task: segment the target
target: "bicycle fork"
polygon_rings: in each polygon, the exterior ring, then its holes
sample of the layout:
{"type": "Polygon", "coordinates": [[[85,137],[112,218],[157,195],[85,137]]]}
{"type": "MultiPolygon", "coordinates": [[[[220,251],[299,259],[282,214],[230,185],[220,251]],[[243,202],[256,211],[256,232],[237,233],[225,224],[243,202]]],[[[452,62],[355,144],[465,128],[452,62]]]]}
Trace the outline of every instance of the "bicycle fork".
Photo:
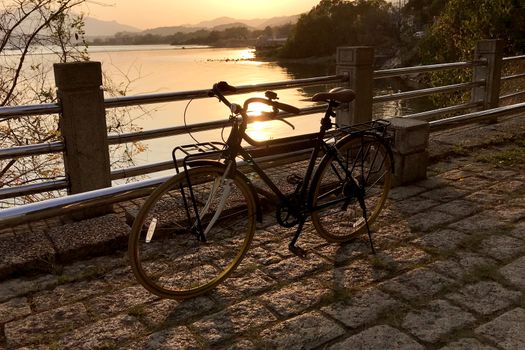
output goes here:
{"type": "MultiPolygon", "coordinates": [[[[375,255],[376,253],[371,232],[368,221],[368,213],[365,200],[366,190],[365,188],[367,180],[364,173],[364,168],[365,158],[368,156],[369,148],[366,152],[366,156],[363,147],[361,147],[356,158],[361,158],[361,175],[362,181],[357,180],[352,174],[352,172],[355,167],[355,162],[352,167],[352,171],[349,171],[347,167],[345,166],[340,154],[334,147],[333,151],[339,165],[344,170],[345,176],[345,181],[342,182],[350,181],[351,188],[353,189],[351,192],[356,198],[362,211],[372,253],[375,255]]],[[[341,209],[345,211],[352,200],[351,196],[346,194],[343,188],[343,194],[346,198],[341,209]]],[[[375,164],[375,156],[373,162],[375,164]]],[[[360,142],[363,146],[363,141],[360,142]]]]}
{"type": "MultiPolygon", "coordinates": [[[[201,242],[206,242],[206,236],[211,230],[222,213],[232,189],[232,185],[234,180],[230,178],[228,174],[230,174],[232,162],[227,167],[223,175],[219,178],[214,179],[209,195],[203,208],[199,211],[191,183],[188,178],[188,185],[190,194],[190,198],[192,202],[195,215],[195,220],[191,227],[192,230],[196,230],[198,238],[201,242]],[[203,231],[202,227],[202,220],[208,213],[212,204],[215,199],[220,188],[224,189],[223,190],[216,209],[212,217],[203,231]]],[[[189,210],[187,209],[188,220],[191,220],[189,210]]],[[[185,203],[186,202],[186,198],[182,192],[185,203]]],[[[184,205],[188,208],[187,204],[184,205]]]]}
{"type": "Polygon", "coordinates": [[[376,253],[368,221],[368,215],[366,205],[364,198],[365,194],[364,183],[362,187],[358,192],[357,199],[361,208],[363,212],[363,216],[365,223],[366,228],[372,253],[373,254],[375,255],[376,253]]]}

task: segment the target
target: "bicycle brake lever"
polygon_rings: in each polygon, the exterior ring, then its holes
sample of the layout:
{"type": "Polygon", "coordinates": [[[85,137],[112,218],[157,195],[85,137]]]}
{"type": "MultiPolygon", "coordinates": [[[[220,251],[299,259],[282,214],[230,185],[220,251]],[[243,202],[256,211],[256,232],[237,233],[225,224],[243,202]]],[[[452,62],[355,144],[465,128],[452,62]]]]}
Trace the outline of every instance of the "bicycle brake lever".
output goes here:
{"type": "Polygon", "coordinates": [[[237,88],[228,84],[228,83],[224,81],[220,81],[214,85],[219,91],[224,92],[236,92],[237,90],[237,88]]]}
{"type": "Polygon", "coordinates": [[[273,120],[281,121],[282,122],[286,124],[292,128],[294,130],[295,130],[295,126],[291,123],[281,118],[273,118],[273,120]]]}
{"type": "Polygon", "coordinates": [[[284,123],[291,127],[294,131],[295,130],[295,126],[289,122],[281,118],[275,117],[275,114],[271,112],[261,112],[261,113],[259,116],[253,117],[255,120],[259,119],[263,119],[279,121],[284,123]]]}

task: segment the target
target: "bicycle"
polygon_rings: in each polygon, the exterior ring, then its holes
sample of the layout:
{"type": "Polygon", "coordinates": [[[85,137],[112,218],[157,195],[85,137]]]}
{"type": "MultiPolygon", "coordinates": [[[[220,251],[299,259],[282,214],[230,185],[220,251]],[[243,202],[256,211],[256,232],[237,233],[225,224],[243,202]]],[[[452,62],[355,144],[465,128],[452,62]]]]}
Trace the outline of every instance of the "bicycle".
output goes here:
{"type": "Polygon", "coordinates": [[[301,111],[293,106],[278,102],[276,92],[267,91],[264,98],[255,97],[247,99],[242,106],[229,102],[225,95],[237,90],[223,81],[213,85],[209,95],[217,98],[230,109],[229,123],[231,130],[226,142],[209,142],[177,147],[171,152],[178,172],[177,152],[185,155],[182,164],[183,170],[158,187],[147,199],[135,218],[129,240],[129,253],[133,272],[137,279],[147,290],[161,297],[180,299],[191,298],[210,291],[233,272],[244,257],[253,237],[257,222],[262,220],[262,201],[253,183],[246,174],[240,171],[237,159],[242,157],[245,165],[253,170],[268,187],[273,195],[272,201],[276,204],[276,219],[281,226],[297,228],[288,248],[298,256],[305,257],[307,253],[296,244],[306,220],[309,215],[318,234],[330,242],[345,242],[366,231],[370,242],[371,250],[375,251],[369,226],[378,216],[390,188],[393,159],[387,135],[388,121],[378,120],[352,127],[341,127],[334,124],[335,110],[341,103],[350,103],[356,95],[349,89],[338,88],[314,95],[311,101],[328,103],[319,132],[301,138],[311,152],[304,176],[291,175],[286,180],[294,189],[292,193],[284,193],[257,163],[252,155],[258,147],[266,148],[290,140],[297,141],[298,137],[257,142],[245,133],[250,120],[278,120],[291,124],[282,119],[280,111],[296,115],[301,111]],[[267,106],[268,110],[249,116],[250,106],[256,103],[267,106]],[[243,140],[256,148],[250,149],[242,147],[243,140]]]}

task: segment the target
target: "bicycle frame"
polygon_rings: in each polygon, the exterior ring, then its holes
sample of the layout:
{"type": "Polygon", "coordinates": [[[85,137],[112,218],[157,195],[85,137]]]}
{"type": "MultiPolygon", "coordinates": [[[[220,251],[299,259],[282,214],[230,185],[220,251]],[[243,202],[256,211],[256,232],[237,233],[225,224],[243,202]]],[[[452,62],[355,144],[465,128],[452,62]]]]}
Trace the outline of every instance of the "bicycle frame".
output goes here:
{"type": "Polygon", "coordinates": [[[270,91],[265,93],[267,100],[257,97],[247,99],[242,106],[229,103],[221,92],[235,92],[234,88],[223,82],[215,84],[209,95],[219,97],[231,110],[230,121],[231,131],[226,141],[200,143],[176,147],[172,153],[177,173],[149,196],[138,213],[132,228],[129,250],[133,272],[141,284],[157,295],[178,298],[194,297],[208,291],[222,281],[238,266],[252,242],[257,220],[262,222],[262,212],[277,205],[275,217],[280,225],[287,228],[295,227],[295,233],[288,246],[291,252],[305,258],[306,252],[296,244],[307,218],[320,236],[330,242],[344,243],[363,233],[366,227],[372,251],[374,250],[369,224],[377,218],[386,200],[391,183],[392,159],[391,149],[386,139],[388,122],[379,120],[349,127],[339,127],[331,118],[335,117],[335,106],[352,101],[355,95],[350,89],[338,88],[314,95],[311,101],[329,103],[317,133],[257,142],[245,134],[248,121],[272,119],[279,120],[285,115],[278,111],[299,114],[300,109],[276,101],[277,95],[270,91]],[[289,174],[284,174],[277,167],[284,163],[294,163],[289,174]],[[252,106],[250,102],[261,102],[273,107],[271,111],[252,106]],[[178,150],[186,154],[177,160],[178,150]],[[255,147],[244,148],[244,141],[255,147]],[[274,176],[267,166],[279,173],[274,176]],[[261,194],[269,199],[266,205],[261,194]],[[286,180],[288,185],[282,186],[282,180],[286,180]],[[252,184],[251,175],[256,177],[252,184]],[[300,170],[292,169],[299,165],[300,170]]]}
{"type": "MultiPolygon", "coordinates": [[[[195,201],[191,181],[188,174],[188,167],[210,164],[210,161],[200,161],[194,158],[214,157],[224,161],[223,163],[213,163],[223,165],[226,170],[222,179],[220,180],[221,184],[231,180],[238,173],[236,160],[239,156],[251,167],[279,200],[277,219],[282,226],[289,227],[299,224],[297,231],[290,245],[290,249],[299,255],[304,255],[304,251],[295,245],[307,216],[316,210],[323,209],[344,201],[343,207],[349,204],[348,199],[340,199],[320,206],[312,207],[307,197],[314,172],[315,164],[321,151],[326,155],[334,157],[339,165],[344,170],[343,177],[355,191],[366,221],[365,189],[360,186],[352,174],[356,165],[355,162],[350,170],[345,167],[335,145],[331,145],[324,141],[326,132],[336,126],[336,130],[345,134],[355,134],[356,131],[337,127],[330,119],[335,116],[334,108],[340,104],[333,100],[329,101],[324,116],[321,120],[319,133],[312,134],[311,144],[312,150],[306,172],[300,184],[291,196],[284,194],[257,163],[249,150],[243,148],[241,144],[243,140],[256,147],[265,147],[285,139],[261,141],[255,141],[246,134],[248,117],[246,113],[247,105],[252,102],[262,102],[269,101],[259,98],[254,98],[246,100],[244,108],[230,103],[222,93],[216,91],[215,95],[233,111],[230,119],[232,128],[223,150],[214,150],[193,155],[189,154],[183,159],[183,165],[196,219],[193,225],[200,240],[206,242],[206,234],[219,216],[223,209],[221,203],[212,219],[204,230],[201,221],[201,215],[198,211],[195,201]],[[279,216],[284,207],[288,216],[284,220],[279,216]],[[292,223],[283,223],[292,214],[292,223]]],[[[206,209],[214,198],[217,184],[214,184],[204,210],[206,215],[206,209]]],[[[358,131],[362,136],[371,129],[378,130],[373,125],[368,125],[366,131],[358,131]]],[[[228,186],[219,202],[224,203],[229,192],[228,186]]],[[[176,152],[180,147],[173,150],[172,155],[178,172],[176,152]]],[[[363,161],[367,156],[364,151],[360,149],[360,156],[363,161]]],[[[259,197],[253,189],[253,195],[257,202],[259,197]]],[[[186,204],[187,215],[190,219],[189,211],[186,204]]],[[[386,128],[380,124],[384,134],[386,128]]],[[[182,194],[185,199],[184,191],[181,187],[182,194]]],[[[247,180],[252,188],[251,182],[247,180]]]]}

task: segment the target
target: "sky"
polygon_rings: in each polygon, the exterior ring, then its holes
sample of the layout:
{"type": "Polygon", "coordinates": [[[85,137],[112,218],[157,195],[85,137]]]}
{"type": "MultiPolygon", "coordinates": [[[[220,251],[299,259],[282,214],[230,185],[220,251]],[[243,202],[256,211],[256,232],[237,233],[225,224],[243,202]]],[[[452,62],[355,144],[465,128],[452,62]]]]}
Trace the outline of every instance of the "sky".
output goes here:
{"type": "Polygon", "coordinates": [[[141,29],[188,24],[195,24],[199,22],[225,16],[241,19],[267,18],[300,14],[308,11],[314,6],[318,4],[320,0],[97,0],[89,1],[84,10],[88,16],[103,20],[110,21],[114,20],[122,24],[130,25],[141,29]]]}

